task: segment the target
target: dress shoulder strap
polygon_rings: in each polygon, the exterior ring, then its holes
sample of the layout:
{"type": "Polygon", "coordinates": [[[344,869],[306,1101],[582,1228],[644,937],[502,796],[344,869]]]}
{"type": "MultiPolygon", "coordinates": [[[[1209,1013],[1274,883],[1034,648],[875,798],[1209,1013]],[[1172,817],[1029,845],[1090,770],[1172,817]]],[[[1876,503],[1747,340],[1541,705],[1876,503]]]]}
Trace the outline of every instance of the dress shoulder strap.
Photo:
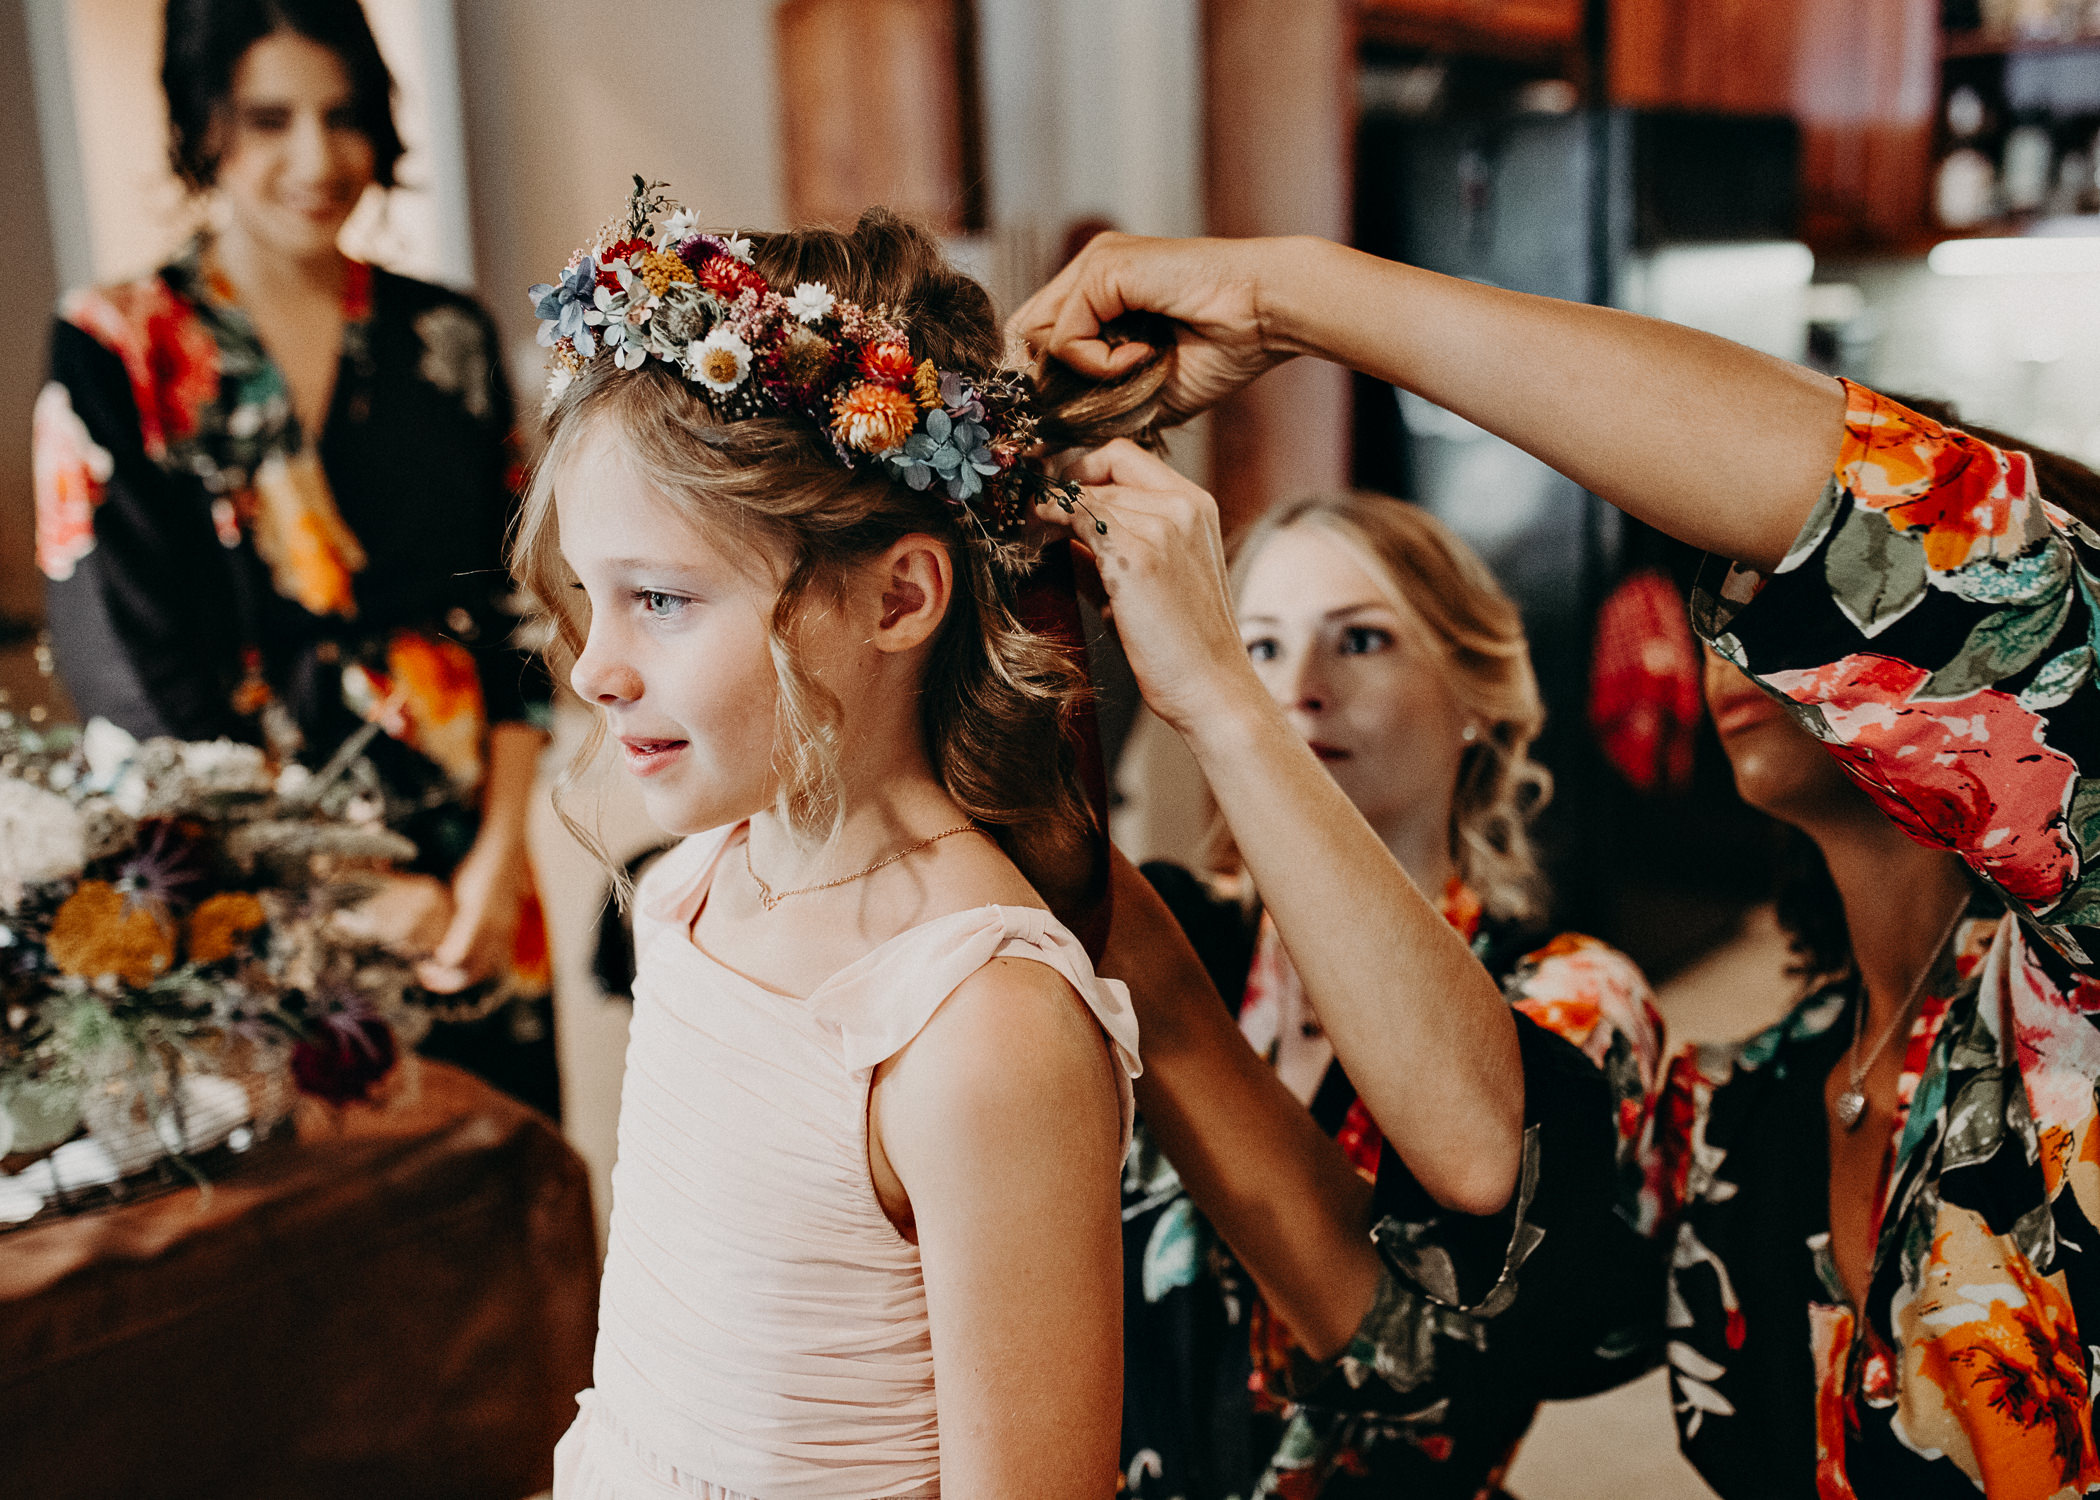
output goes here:
{"type": "Polygon", "coordinates": [[[836,1029],[842,1060],[850,1069],[873,1069],[897,1054],[919,1034],[944,1002],[976,971],[996,958],[1024,958],[1050,966],[1073,987],[1110,1040],[1115,1054],[1126,1145],[1134,1112],[1131,1081],[1141,1074],[1136,1017],[1124,984],[1098,976],[1080,943],[1051,913],[1035,907],[985,906],[951,914],[905,932],[839,972],[812,996],[809,1003],[821,1021],[836,1029]]]}

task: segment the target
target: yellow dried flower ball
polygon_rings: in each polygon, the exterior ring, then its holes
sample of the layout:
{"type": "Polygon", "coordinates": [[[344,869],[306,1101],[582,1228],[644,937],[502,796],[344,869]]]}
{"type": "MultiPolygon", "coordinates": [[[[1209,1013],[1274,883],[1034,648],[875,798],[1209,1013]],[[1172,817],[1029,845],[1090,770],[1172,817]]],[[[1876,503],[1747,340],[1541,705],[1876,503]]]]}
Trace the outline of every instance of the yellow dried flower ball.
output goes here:
{"type": "Polygon", "coordinates": [[[188,954],[191,961],[199,964],[216,962],[234,954],[249,934],[261,928],[267,920],[264,908],[256,897],[246,892],[223,892],[212,895],[198,905],[188,922],[188,954]]]}
{"type": "Polygon", "coordinates": [[[676,254],[651,250],[641,257],[641,277],[652,295],[661,297],[670,285],[677,282],[694,283],[696,279],[691,269],[676,254]]]}
{"type": "Polygon", "coordinates": [[[134,988],[145,987],[167,970],[176,955],[174,926],[160,911],[142,902],[128,908],[124,895],[108,882],[92,880],[83,882],[55,913],[46,941],[46,953],[62,973],[91,980],[111,976],[134,988]]]}

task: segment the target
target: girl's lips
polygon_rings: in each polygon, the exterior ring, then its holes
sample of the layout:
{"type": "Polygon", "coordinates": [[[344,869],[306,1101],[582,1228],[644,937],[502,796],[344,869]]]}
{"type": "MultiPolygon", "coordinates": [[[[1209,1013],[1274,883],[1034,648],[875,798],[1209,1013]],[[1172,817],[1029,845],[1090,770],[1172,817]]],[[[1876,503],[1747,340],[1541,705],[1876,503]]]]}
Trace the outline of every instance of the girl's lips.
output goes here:
{"type": "Polygon", "coordinates": [[[1350,758],[1352,752],[1315,741],[1308,742],[1308,746],[1319,760],[1325,763],[1332,763],[1350,758]]]}
{"type": "Polygon", "coordinates": [[[631,773],[645,777],[656,773],[672,763],[687,747],[688,742],[682,739],[654,739],[622,737],[619,741],[625,762],[631,773]]]}

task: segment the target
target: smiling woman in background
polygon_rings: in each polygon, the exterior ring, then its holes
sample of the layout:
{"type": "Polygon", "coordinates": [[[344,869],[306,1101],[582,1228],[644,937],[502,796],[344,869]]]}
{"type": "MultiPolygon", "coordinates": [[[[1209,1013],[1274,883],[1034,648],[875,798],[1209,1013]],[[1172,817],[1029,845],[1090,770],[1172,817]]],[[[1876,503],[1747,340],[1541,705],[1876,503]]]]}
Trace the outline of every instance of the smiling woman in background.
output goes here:
{"type": "Polygon", "coordinates": [[[419,874],[383,894],[370,915],[378,929],[425,956],[420,977],[432,994],[451,996],[424,1050],[462,1063],[543,1110],[558,1110],[543,931],[523,843],[545,692],[512,637],[501,548],[513,507],[510,401],[490,320],[469,298],[346,258],[337,235],[369,187],[393,188],[403,147],[391,114],[392,80],[356,0],[169,0],[163,73],[176,174],[209,208],[212,225],[166,266],[139,281],[72,292],[62,303],[34,427],[39,556],[59,670],[82,717],[100,716],[139,736],[236,737],[317,768],[360,734],[388,820],[419,845],[419,874]]]}

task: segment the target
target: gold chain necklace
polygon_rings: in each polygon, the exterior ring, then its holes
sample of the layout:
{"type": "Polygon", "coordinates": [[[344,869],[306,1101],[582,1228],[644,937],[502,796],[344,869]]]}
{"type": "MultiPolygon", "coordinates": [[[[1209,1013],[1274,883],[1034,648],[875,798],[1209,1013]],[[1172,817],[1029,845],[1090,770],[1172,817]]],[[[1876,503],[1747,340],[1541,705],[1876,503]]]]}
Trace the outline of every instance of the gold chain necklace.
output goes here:
{"type": "Polygon", "coordinates": [[[858,881],[935,843],[958,834],[981,831],[974,824],[966,823],[951,828],[910,845],[854,873],[832,880],[782,892],[776,894],[752,866],[750,850],[751,841],[747,830],[745,846],[745,860],[747,873],[756,885],[763,908],[769,912],[790,897],[829,889],[858,881]]]}
{"type": "Polygon", "coordinates": [[[1868,1002],[1863,979],[1860,1003],[1855,1011],[1854,1035],[1846,1054],[1849,1082],[1835,1102],[1834,1109],[1840,1124],[1847,1131],[1855,1130],[1864,1118],[1868,1102],[1863,1086],[1866,1075],[1896,1032],[1912,1014],[1927,980],[1938,967],[1940,958],[1967,912],[1968,902],[1966,893],[1924,967],[1914,980],[1904,1005],[1884,1030],[1863,1061],[1856,1060],[1868,1002]]]}

